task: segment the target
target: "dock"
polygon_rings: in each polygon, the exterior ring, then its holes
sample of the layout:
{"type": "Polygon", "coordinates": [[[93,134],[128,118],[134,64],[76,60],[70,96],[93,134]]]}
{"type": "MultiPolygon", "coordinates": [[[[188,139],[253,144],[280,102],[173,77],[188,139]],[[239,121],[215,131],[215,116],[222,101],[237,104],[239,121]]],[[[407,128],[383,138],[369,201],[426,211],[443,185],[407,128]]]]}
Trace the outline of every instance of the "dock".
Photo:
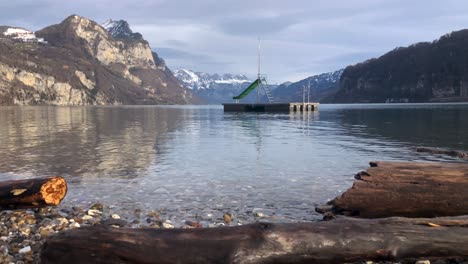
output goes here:
{"type": "Polygon", "coordinates": [[[319,103],[314,102],[312,103],[227,103],[223,104],[225,112],[307,112],[318,111],[319,103]]]}

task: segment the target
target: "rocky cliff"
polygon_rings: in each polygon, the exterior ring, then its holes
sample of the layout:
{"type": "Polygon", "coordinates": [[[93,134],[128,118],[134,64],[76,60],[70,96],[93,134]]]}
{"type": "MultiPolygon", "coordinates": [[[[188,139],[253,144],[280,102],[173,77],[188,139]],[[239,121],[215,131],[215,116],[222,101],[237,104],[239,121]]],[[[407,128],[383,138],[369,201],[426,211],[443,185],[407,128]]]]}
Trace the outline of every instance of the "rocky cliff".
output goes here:
{"type": "Polygon", "coordinates": [[[431,43],[418,43],[405,48],[398,48],[376,59],[372,59],[356,65],[347,67],[340,80],[340,88],[333,100],[334,102],[345,103],[427,102],[468,101],[468,29],[448,34],[431,43]]]}
{"type": "Polygon", "coordinates": [[[74,15],[65,19],[62,23],[45,28],[37,32],[30,32],[27,38],[22,35],[7,34],[7,32],[20,32],[19,30],[13,31],[11,27],[0,27],[0,104],[7,105],[31,105],[40,104],[63,105],[96,105],[119,104],[183,104],[190,103],[195,99],[190,90],[186,89],[172,74],[161,59],[151,50],[149,44],[137,33],[132,33],[133,38],[115,37],[100,25],[88,19],[74,15]]]}

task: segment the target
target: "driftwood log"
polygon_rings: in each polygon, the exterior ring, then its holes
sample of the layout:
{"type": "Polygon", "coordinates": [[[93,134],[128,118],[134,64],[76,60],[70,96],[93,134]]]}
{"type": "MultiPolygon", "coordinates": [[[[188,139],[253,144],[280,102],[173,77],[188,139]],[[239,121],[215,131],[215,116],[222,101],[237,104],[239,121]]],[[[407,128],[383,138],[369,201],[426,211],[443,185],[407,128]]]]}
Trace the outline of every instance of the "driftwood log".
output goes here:
{"type": "Polygon", "coordinates": [[[468,215],[468,163],[422,163],[400,162],[370,162],[371,167],[365,171],[357,174],[353,186],[340,196],[329,202],[328,206],[315,208],[318,212],[323,213],[329,211],[335,214],[341,214],[366,218],[374,218],[398,216],[411,217],[432,217],[445,216],[468,215]]]}
{"type": "Polygon", "coordinates": [[[463,159],[468,159],[468,152],[459,151],[455,150],[445,149],[435,148],[423,147],[419,147],[415,149],[418,152],[424,152],[434,154],[439,154],[451,156],[456,157],[463,159]]]}
{"type": "Polygon", "coordinates": [[[371,260],[398,260],[424,258],[468,258],[468,217],[459,217],[428,219],[391,218],[379,219],[362,219],[343,217],[327,222],[283,224],[258,223],[244,226],[200,229],[156,229],[150,228],[140,229],[118,228],[97,226],[71,230],[51,236],[46,242],[41,252],[41,264],[64,263],[70,264],[77,263],[189,263],[341,263],[371,260]]]}
{"type": "Polygon", "coordinates": [[[67,185],[65,179],[55,175],[54,177],[36,178],[20,180],[16,180],[0,182],[0,208],[3,209],[32,208],[47,206],[55,206],[59,204],[65,196],[67,191],[67,185]]]}

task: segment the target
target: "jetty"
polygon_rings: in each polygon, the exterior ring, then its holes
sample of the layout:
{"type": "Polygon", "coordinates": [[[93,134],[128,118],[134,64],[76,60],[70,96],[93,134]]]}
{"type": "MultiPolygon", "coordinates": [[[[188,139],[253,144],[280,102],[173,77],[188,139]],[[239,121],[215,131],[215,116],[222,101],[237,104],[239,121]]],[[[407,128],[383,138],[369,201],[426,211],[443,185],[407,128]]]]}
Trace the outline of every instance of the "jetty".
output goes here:
{"type": "Polygon", "coordinates": [[[318,111],[319,103],[254,103],[248,104],[250,103],[223,103],[225,113],[226,112],[305,112],[318,111]]]}
{"type": "Polygon", "coordinates": [[[244,90],[237,96],[233,96],[234,103],[224,103],[223,106],[225,112],[307,112],[318,111],[319,103],[317,102],[310,102],[310,81],[307,89],[307,103],[305,99],[306,91],[305,84],[303,87],[303,102],[276,102],[273,97],[272,92],[268,86],[266,75],[261,74],[260,62],[261,60],[261,47],[259,42],[258,51],[258,72],[257,79],[254,81],[244,90]],[[240,100],[244,98],[256,89],[257,92],[256,103],[240,103],[240,100]],[[268,102],[260,102],[260,98],[261,90],[262,90],[268,102]]]}

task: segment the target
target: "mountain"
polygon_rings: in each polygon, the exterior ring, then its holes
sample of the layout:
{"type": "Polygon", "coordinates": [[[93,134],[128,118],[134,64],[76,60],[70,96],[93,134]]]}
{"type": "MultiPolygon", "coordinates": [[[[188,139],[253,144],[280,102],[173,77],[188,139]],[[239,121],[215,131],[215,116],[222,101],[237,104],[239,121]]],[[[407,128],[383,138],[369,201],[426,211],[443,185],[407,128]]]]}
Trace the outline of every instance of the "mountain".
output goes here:
{"type": "Polygon", "coordinates": [[[376,59],[372,59],[346,68],[341,78],[339,90],[333,99],[334,102],[343,103],[368,103],[401,102],[435,102],[468,101],[468,30],[461,30],[446,35],[435,41],[419,43],[403,48],[397,48],[376,59]]]}
{"type": "Polygon", "coordinates": [[[282,84],[273,91],[273,96],[277,101],[286,102],[303,102],[303,87],[306,87],[305,94],[305,99],[307,102],[307,88],[310,82],[310,93],[309,100],[316,102],[322,102],[327,100],[331,96],[338,91],[339,83],[340,78],[343,72],[343,69],[336,71],[312,76],[294,83],[288,82],[282,84]]]}
{"type": "Polygon", "coordinates": [[[139,33],[134,33],[130,28],[129,23],[124,20],[119,20],[115,21],[111,19],[109,19],[102,24],[102,27],[107,30],[114,39],[123,40],[134,40],[138,41],[143,39],[142,35],[139,33]]]}
{"type": "Polygon", "coordinates": [[[0,105],[35,105],[39,104],[58,105],[97,105],[120,104],[186,104],[196,100],[191,91],[185,88],[166,67],[164,61],[157,56],[140,34],[131,32],[128,23],[119,22],[107,28],[113,32],[108,32],[105,28],[93,21],[73,14],[59,24],[50,26],[36,32],[14,27],[0,27],[0,105]]]}
{"type": "MultiPolygon", "coordinates": [[[[174,74],[186,87],[192,90],[194,94],[211,104],[216,104],[228,102],[232,102],[233,101],[232,97],[241,93],[253,80],[249,80],[246,76],[242,75],[226,74],[221,75],[215,74],[211,74],[200,72],[196,72],[185,69],[175,70],[174,74]]],[[[243,100],[245,102],[254,102],[256,99],[256,94],[252,93],[243,100]]]]}

